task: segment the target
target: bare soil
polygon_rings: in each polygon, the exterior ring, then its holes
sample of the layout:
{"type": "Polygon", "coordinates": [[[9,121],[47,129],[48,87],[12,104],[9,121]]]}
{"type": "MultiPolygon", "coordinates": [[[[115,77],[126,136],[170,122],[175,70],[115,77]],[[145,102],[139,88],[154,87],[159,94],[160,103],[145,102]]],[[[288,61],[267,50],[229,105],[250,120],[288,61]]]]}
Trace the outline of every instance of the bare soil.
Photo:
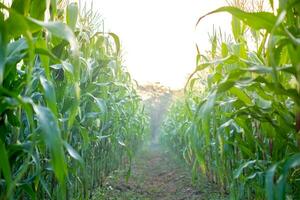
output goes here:
{"type": "Polygon", "coordinates": [[[99,199],[108,200],[191,200],[214,199],[224,199],[221,194],[219,194],[218,189],[215,185],[203,182],[203,184],[197,186],[193,185],[189,168],[183,164],[183,162],[175,159],[170,152],[164,150],[158,145],[152,145],[139,153],[134,160],[130,177],[127,182],[125,177],[127,172],[122,170],[114,172],[107,180],[104,187],[98,189],[93,196],[93,200],[99,199]]]}

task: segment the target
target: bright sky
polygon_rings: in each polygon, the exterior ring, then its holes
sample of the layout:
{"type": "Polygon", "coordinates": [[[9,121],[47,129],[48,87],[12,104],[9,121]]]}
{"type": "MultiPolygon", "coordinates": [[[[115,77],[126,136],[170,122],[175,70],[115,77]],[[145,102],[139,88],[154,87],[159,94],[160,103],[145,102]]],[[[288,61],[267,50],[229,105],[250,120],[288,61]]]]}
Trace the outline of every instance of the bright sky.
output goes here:
{"type": "MultiPolygon", "coordinates": [[[[195,41],[199,45],[201,51],[208,48],[208,34],[212,29],[214,23],[216,27],[220,26],[225,28],[224,26],[230,27],[230,16],[223,14],[212,15],[200,23],[196,31],[195,24],[199,17],[221,6],[225,5],[225,0],[94,0],[94,8],[99,11],[105,21],[106,30],[116,33],[120,37],[123,51],[124,64],[126,65],[133,78],[142,84],[149,82],[159,82],[164,85],[173,88],[180,88],[184,86],[188,74],[192,72],[195,67],[195,57],[196,53],[195,46],[195,41]]],[[[93,0],[82,0],[90,3],[93,0]]]]}

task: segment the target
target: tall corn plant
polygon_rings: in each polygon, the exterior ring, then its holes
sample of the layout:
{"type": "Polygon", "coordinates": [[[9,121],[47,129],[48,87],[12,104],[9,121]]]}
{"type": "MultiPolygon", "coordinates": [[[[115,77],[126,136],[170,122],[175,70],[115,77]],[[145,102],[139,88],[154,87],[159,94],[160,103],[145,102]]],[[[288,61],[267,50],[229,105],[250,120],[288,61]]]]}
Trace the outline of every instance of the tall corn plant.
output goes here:
{"type": "Polygon", "coordinates": [[[274,2],[270,1],[273,12],[260,11],[256,12],[249,12],[233,6],[223,7],[209,13],[198,20],[197,24],[201,24],[201,20],[209,15],[220,12],[226,12],[232,15],[232,40],[224,39],[220,34],[214,33],[211,38],[212,47],[210,53],[203,55],[199,53],[197,57],[197,66],[188,83],[185,103],[179,107],[175,105],[165,124],[165,130],[164,141],[171,145],[178,141],[175,146],[182,154],[187,161],[192,163],[194,174],[201,172],[207,175],[208,179],[220,185],[225,191],[229,191],[232,199],[282,199],[299,197],[299,166],[300,162],[299,145],[299,64],[299,11],[300,5],[299,1],[290,0],[288,1],[279,1],[279,6],[277,10],[273,9],[274,2]],[[197,85],[203,79],[197,77],[198,71],[206,70],[209,74],[207,78],[207,82],[200,94],[197,85]],[[176,124],[179,128],[174,128],[176,124]]]}
{"type": "Polygon", "coordinates": [[[96,21],[91,19],[90,12],[84,12],[80,15],[77,3],[66,4],[66,7],[59,7],[56,1],[36,0],[14,0],[11,5],[0,3],[0,138],[0,199],[87,199],[91,193],[93,188],[102,184],[104,178],[107,174],[121,165],[128,163],[138,144],[143,138],[146,119],[141,102],[132,84],[130,76],[122,65],[120,54],[120,44],[118,36],[112,33],[97,32],[91,28],[96,21]]]}

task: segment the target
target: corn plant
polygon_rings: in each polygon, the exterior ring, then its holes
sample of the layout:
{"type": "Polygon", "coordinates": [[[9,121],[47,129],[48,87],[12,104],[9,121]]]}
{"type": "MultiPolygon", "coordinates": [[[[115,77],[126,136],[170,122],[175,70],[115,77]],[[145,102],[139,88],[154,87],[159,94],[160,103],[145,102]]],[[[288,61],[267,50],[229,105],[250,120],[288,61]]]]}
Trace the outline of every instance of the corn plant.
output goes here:
{"type": "Polygon", "coordinates": [[[95,187],[101,186],[108,173],[120,166],[124,166],[130,163],[131,158],[143,137],[147,118],[144,113],[142,104],[128,73],[122,65],[120,43],[118,36],[113,33],[105,33],[101,28],[95,29],[95,25],[102,23],[94,12],[85,8],[79,9],[78,4],[64,1],[30,0],[13,0],[11,4],[0,2],[0,180],[0,199],[88,199],[95,187]]]}
{"type": "Polygon", "coordinates": [[[201,20],[215,13],[226,12],[232,15],[232,37],[227,37],[215,31],[211,36],[212,49],[206,54],[197,53],[197,67],[190,77],[186,87],[185,100],[174,104],[164,125],[163,141],[182,155],[185,160],[191,164],[194,175],[201,173],[206,175],[207,179],[218,184],[225,193],[229,192],[231,199],[295,199],[300,196],[299,177],[300,162],[299,145],[299,96],[299,67],[300,63],[299,22],[300,1],[294,0],[278,0],[278,8],[274,9],[274,0],[269,0],[271,11],[250,11],[234,6],[228,6],[217,9],[200,18],[197,23],[201,25],[201,20]],[[207,77],[202,77],[199,71],[208,73],[207,77]]]}

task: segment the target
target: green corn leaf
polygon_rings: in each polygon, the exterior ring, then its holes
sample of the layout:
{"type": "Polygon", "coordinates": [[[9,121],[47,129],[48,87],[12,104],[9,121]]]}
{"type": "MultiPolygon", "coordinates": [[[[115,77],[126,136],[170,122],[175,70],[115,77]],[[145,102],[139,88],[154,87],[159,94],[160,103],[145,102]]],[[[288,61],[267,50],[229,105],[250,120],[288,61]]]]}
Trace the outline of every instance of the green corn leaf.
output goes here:
{"type": "Polygon", "coordinates": [[[70,28],[74,31],[76,26],[78,15],[78,4],[74,2],[72,3],[71,3],[67,6],[66,11],[66,21],[70,28]]]}
{"type": "Polygon", "coordinates": [[[51,81],[45,80],[47,79],[42,76],[40,78],[40,82],[43,88],[46,101],[48,106],[51,110],[55,116],[58,116],[57,106],[56,98],[55,89],[51,81]]]}
{"type": "Polygon", "coordinates": [[[88,146],[90,142],[91,141],[89,136],[88,131],[86,128],[82,128],[80,133],[83,140],[83,147],[85,150],[88,146]]]}
{"type": "Polygon", "coordinates": [[[47,0],[31,0],[30,16],[33,18],[43,21],[44,19],[45,12],[46,8],[47,0]]]}
{"type": "MultiPolygon", "coordinates": [[[[23,38],[20,39],[14,42],[11,42],[7,47],[6,51],[6,55],[5,64],[8,66],[13,66],[17,63],[19,62],[26,57],[28,50],[28,46],[26,40],[23,38]]],[[[11,67],[4,71],[4,79],[8,77],[6,76],[9,76],[11,70],[13,70],[15,69],[11,67]]]]}
{"type": "Polygon", "coordinates": [[[1,159],[0,169],[2,172],[6,182],[6,188],[10,188],[12,183],[12,178],[11,169],[10,167],[8,155],[6,150],[5,145],[1,139],[0,140],[0,161],[1,159]]]}
{"type": "Polygon", "coordinates": [[[114,40],[115,45],[116,49],[117,56],[118,54],[119,56],[121,46],[119,37],[114,33],[110,32],[109,34],[114,40]]]}
{"type": "Polygon", "coordinates": [[[65,156],[63,150],[63,142],[57,120],[51,111],[47,108],[46,107],[33,105],[34,110],[37,116],[37,118],[39,122],[39,126],[43,133],[45,143],[46,143],[50,150],[51,158],[51,163],[53,167],[55,175],[61,184],[64,184],[64,181],[67,173],[66,162],[65,156]]]}
{"type": "MultiPolygon", "coordinates": [[[[272,74],[273,72],[273,68],[271,67],[256,65],[257,66],[252,66],[248,68],[242,69],[243,70],[251,72],[260,73],[265,73],[272,74]]],[[[295,75],[296,73],[296,72],[293,66],[288,66],[284,67],[275,67],[276,71],[281,71],[295,75]]]]}
{"type": "Polygon", "coordinates": [[[71,50],[76,52],[77,50],[78,52],[78,45],[77,40],[74,34],[70,28],[68,26],[61,22],[45,22],[37,20],[33,18],[28,17],[29,18],[27,19],[35,24],[40,26],[46,29],[53,34],[53,35],[57,37],[68,41],[71,47],[71,50]]]}
{"type": "Polygon", "coordinates": [[[51,18],[52,20],[56,17],[57,13],[57,0],[50,0],[50,2],[51,8],[50,6],[51,10],[51,18]]]}
{"type": "MultiPolygon", "coordinates": [[[[29,32],[33,32],[38,30],[37,27],[32,24],[28,25],[28,21],[27,18],[13,9],[11,9],[7,7],[2,3],[0,1],[0,8],[7,10],[9,13],[9,17],[6,21],[6,25],[9,37],[9,39],[18,37],[19,36],[23,34],[28,36],[29,32]]],[[[19,8],[22,9],[24,8],[19,8]]]]}
{"type": "Polygon", "coordinates": [[[2,85],[4,77],[5,64],[6,60],[6,54],[7,40],[8,36],[6,24],[4,22],[4,16],[1,12],[0,15],[0,85],[2,85]]]}
{"type": "Polygon", "coordinates": [[[230,90],[230,92],[238,97],[238,99],[239,99],[243,102],[248,106],[254,105],[253,104],[253,103],[251,99],[244,91],[237,87],[232,87],[230,90]]]}
{"type": "Polygon", "coordinates": [[[80,88],[78,83],[76,83],[70,88],[72,91],[73,97],[73,101],[67,103],[72,104],[70,105],[69,114],[68,125],[69,131],[73,125],[75,118],[79,111],[80,97],[80,88]]]}
{"type": "Polygon", "coordinates": [[[274,183],[274,178],[277,166],[277,164],[276,164],[271,167],[270,167],[266,173],[265,181],[266,185],[265,188],[266,186],[266,196],[268,200],[274,200],[275,198],[275,189],[274,185],[273,181],[274,183]]]}
{"type": "Polygon", "coordinates": [[[224,58],[220,59],[219,59],[212,61],[201,63],[197,66],[196,71],[200,71],[204,69],[209,66],[217,65],[222,63],[223,64],[231,64],[235,63],[239,61],[239,58],[233,55],[230,55],[224,58]]]}
{"type": "MultiPolygon", "coordinates": [[[[56,63],[60,63],[62,61],[51,52],[47,49],[46,50],[43,46],[43,48],[37,48],[39,47],[35,48],[35,53],[40,55],[44,55],[46,57],[50,58],[52,62],[56,63]]],[[[42,61],[43,65],[49,65],[49,59],[44,60],[42,57],[42,61]]]]}
{"type": "Polygon", "coordinates": [[[46,78],[50,80],[50,70],[49,68],[50,58],[54,60],[53,61],[57,60],[55,56],[47,49],[47,41],[45,40],[41,37],[39,37],[36,42],[35,45],[35,53],[39,53],[42,65],[43,66],[45,70],[46,78]]]}
{"type": "Polygon", "coordinates": [[[62,65],[63,69],[70,73],[72,76],[74,73],[74,69],[73,65],[67,62],[62,62],[62,65]]]}
{"type": "Polygon", "coordinates": [[[228,56],[229,51],[228,48],[227,44],[223,42],[221,46],[222,57],[225,58],[227,56],[228,56]]]}
{"type": "Polygon", "coordinates": [[[278,199],[284,199],[286,195],[287,180],[289,173],[290,170],[296,167],[300,166],[300,153],[298,153],[293,155],[289,158],[287,160],[284,164],[281,176],[279,179],[277,188],[278,194],[278,199]]]}
{"type": "Polygon", "coordinates": [[[212,14],[222,12],[227,12],[239,19],[252,28],[258,30],[262,29],[266,29],[269,32],[271,32],[273,28],[276,23],[276,16],[269,12],[254,12],[252,13],[243,11],[240,9],[235,7],[225,6],[227,7],[222,7],[215,10],[199,18],[196,25],[198,25],[201,20],[205,17],[212,14]]]}
{"type": "Polygon", "coordinates": [[[104,100],[99,98],[96,98],[96,97],[89,93],[87,95],[91,96],[95,101],[95,102],[97,105],[99,109],[99,110],[102,114],[106,114],[107,112],[107,106],[104,100]]]}
{"type": "Polygon", "coordinates": [[[256,95],[255,104],[262,109],[270,109],[272,106],[272,101],[266,100],[260,96],[258,95],[256,95]]]}
{"type": "Polygon", "coordinates": [[[235,85],[235,82],[228,80],[230,81],[226,81],[224,82],[219,84],[217,90],[217,94],[219,94],[227,91],[235,85]]]}
{"type": "Polygon", "coordinates": [[[209,117],[209,115],[211,112],[214,106],[216,98],[216,92],[212,92],[212,93],[208,95],[207,100],[206,99],[205,103],[203,103],[200,109],[200,115],[204,117],[209,117]]]}
{"type": "Polygon", "coordinates": [[[232,32],[235,40],[238,41],[239,41],[240,38],[242,34],[241,23],[239,19],[237,17],[233,16],[232,15],[232,20],[231,24],[232,28],[232,32]]]}
{"type": "Polygon", "coordinates": [[[243,172],[243,170],[247,168],[251,165],[252,165],[258,161],[254,160],[251,160],[249,161],[248,161],[242,164],[238,169],[234,171],[234,177],[233,175],[234,179],[235,179],[239,178],[243,172]]]}
{"type": "Polygon", "coordinates": [[[51,195],[48,188],[49,188],[45,180],[41,177],[40,182],[43,189],[49,198],[51,198],[51,195]]]}
{"type": "Polygon", "coordinates": [[[11,8],[13,9],[22,15],[26,16],[29,12],[31,0],[14,0],[12,3],[11,8]]]}
{"type": "Polygon", "coordinates": [[[20,122],[18,118],[12,111],[12,110],[8,111],[7,114],[8,122],[12,125],[16,127],[20,127],[20,122]]]}
{"type": "Polygon", "coordinates": [[[68,152],[71,157],[78,161],[79,161],[79,163],[83,165],[84,163],[83,159],[81,157],[75,149],[69,144],[65,141],[64,140],[64,145],[68,152]]]}
{"type": "Polygon", "coordinates": [[[26,190],[26,192],[30,197],[30,199],[35,200],[36,198],[36,194],[32,188],[31,185],[27,184],[22,184],[22,185],[18,187],[22,188],[25,192],[26,190]]]}

